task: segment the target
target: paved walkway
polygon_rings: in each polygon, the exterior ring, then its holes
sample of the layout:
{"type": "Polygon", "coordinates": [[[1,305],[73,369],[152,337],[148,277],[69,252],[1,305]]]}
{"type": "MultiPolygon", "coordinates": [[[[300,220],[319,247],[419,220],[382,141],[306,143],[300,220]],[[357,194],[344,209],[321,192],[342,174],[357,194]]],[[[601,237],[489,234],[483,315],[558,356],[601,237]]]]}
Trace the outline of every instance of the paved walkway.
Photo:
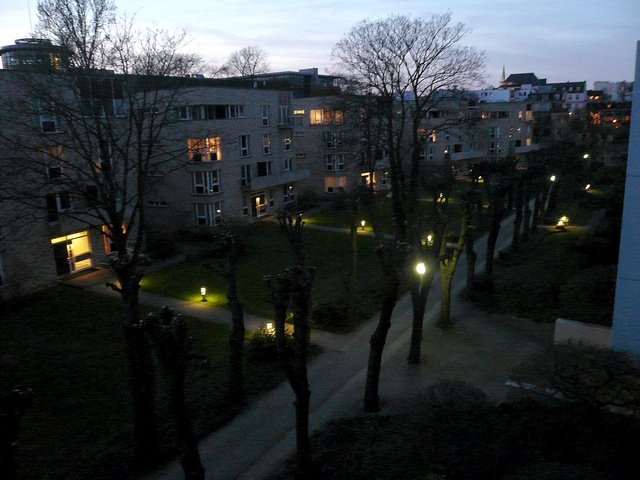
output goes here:
{"type": "MultiPolygon", "coordinates": [[[[503,315],[490,315],[476,309],[472,304],[455,299],[452,306],[452,317],[456,327],[443,332],[434,326],[439,310],[439,287],[436,283],[432,288],[425,318],[422,364],[406,365],[411,323],[411,305],[409,296],[402,297],[396,307],[384,354],[380,385],[383,414],[397,413],[420,407],[420,396],[429,385],[442,378],[463,380],[480,388],[496,401],[503,399],[506,392],[505,382],[511,369],[532,353],[551,342],[553,326],[537,324],[503,315]]],[[[284,383],[261,397],[228,424],[201,441],[200,450],[207,477],[219,480],[259,480],[267,477],[295,450],[294,397],[288,383],[284,383]]],[[[310,424],[312,430],[318,429],[329,420],[363,413],[362,404],[370,336],[377,322],[376,317],[349,335],[339,335],[318,331],[312,331],[312,341],[323,347],[323,353],[315,358],[309,366],[310,385],[312,390],[310,424]]],[[[226,310],[213,309],[196,302],[187,302],[142,292],[140,302],[155,306],[167,305],[181,313],[211,321],[228,322],[230,315],[226,310]]],[[[82,287],[105,293],[112,293],[104,285],[104,272],[98,272],[70,282],[82,287]]],[[[176,480],[184,478],[179,464],[175,461],[149,476],[149,480],[176,480]]],[[[498,246],[503,249],[510,244],[512,222],[505,220],[498,246]]],[[[461,290],[464,265],[463,258],[454,283],[454,296],[461,290]]],[[[249,316],[247,325],[250,329],[265,320],[249,316]]],[[[484,255],[479,255],[478,266],[482,265],[484,255]]],[[[478,251],[487,243],[477,242],[478,251]]]]}

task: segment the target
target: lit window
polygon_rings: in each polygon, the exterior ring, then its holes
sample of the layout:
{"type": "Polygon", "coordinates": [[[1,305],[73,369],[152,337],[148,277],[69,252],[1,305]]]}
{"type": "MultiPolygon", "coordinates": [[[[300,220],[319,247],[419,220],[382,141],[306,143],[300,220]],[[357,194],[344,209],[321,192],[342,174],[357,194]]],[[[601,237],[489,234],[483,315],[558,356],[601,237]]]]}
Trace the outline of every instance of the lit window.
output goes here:
{"type": "Polygon", "coordinates": [[[320,125],[343,124],[343,112],[339,110],[327,109],[314,109],[310,111],[310,125],[320,125]]]}
{"type": "Polygon", "coordinates": [[[340,176],[336,177],[332,176],[326,176],[325,179],[325,191],[328,193],[333,193],[344,190],[346,186],[346,176],[340,176]]]}
{"type": "Polygon", "coordinates": [[[207,138],[192,138],[187,140],[187,148],[189,161],[217,161],[222,159],[221,148],[221,137],[211,137],[207,138]]]}

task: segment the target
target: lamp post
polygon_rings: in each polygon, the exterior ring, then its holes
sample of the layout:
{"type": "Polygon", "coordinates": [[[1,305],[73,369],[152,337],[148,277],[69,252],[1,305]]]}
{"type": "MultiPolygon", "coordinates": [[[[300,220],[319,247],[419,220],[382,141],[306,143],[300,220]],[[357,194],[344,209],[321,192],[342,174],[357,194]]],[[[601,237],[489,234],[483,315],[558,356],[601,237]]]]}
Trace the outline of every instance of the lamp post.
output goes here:
{"type": "Polygon", "coordinates": [[[550,183],[544,208],[545,212],[547,212],[549,208],[550,199],[552,194],[554,183],[555,185],[556,178],[557,180],[556,175],[551,175],[549,178],[550,183]]]}
{"type": "Polygon", "coordinates": [[[207,302],[206,295],[206,286],[205,288],[204,286],[200,288],[200,293],[202,297],[201,302],[207,302]]]}
{"type": "Polygon", "coordinates": [[[365,219],[361,220],[360,224],[361,226],[361,230],[363,230],[364,231],[366,223],[365,219]]]}
{"type": "Polygon", "coordinates": [[[415,268],[416,272],[420,275],[421,283],[423,279],[426,272],[426,266],[424,262],[420,262],[416,264],[415,268]]]}

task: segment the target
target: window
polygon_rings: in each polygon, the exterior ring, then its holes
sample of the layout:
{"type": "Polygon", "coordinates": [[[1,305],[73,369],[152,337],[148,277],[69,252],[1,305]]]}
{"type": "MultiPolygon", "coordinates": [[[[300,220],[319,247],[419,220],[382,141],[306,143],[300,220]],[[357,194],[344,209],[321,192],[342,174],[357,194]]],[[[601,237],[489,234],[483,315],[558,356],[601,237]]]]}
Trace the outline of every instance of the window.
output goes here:
{"type": "Polygon", "coordinates": [[[269,126],[270,124],[270,105],[261,105],[261,116],[262,126],[269,126]]]}
{"type": "Polygon", "coordinates": [[[193,120],[209,120],[231,118],[244,118],[244,105],[205,104],[203,105],[190,105],[178,107],[178,117],[180,121],[193,120]]]}
{"type": "Polygon", "coordinates": [[[257,176],[260,177],[267,176],[272,174],[272,162],[270,161],[265,161],[261,162],[257,162],[256,166],[257,168],[257,176]]]}
{"type": "Polygon", "coordinates": [[[221,137],[210,137],[208,138],[193,138],[187,139],[187,152],[189,160],[198,162],[205,161],[217,161],[222,159],[221,148],[221,137]]]}
{"type": "Polygon", "coordinates": [[[47,147],[43,153],[44,157],[44,161],[46,173],[47,177],[51,179],[60,178],[62,174],[63,170],[63,146],[59,145],[47,147]]]}
{"type": "Polygon", "coordinates": [[[166,208],[168,204],[167,203],[166,201],[149,200],[147,203],[148,206],[153,207],[160,208],[158,207],[165,208],[166,208]]]}
{"type": "Polygon", "coordinates": [[[346,176],[340,176],[336,177],[332,176],[326,176],[325,179],[325,191],[328,193],[333,193],[344,190],[346,186],[346,176]]]}
{"type": "MultiPolygon", "coordinates": [[[[79,91],[85,116],[102,117],[100,118],[113,117],[120,117],[126,115],[126,108],[124,98],[124,86],[122,81],[117,79],[98,77],[94,78],[90,77],[84,77],[79,80],[79,91]]],[[[157,113],[158,106],[154,105],[156,111],[153,113],[157,113]]]]}
{"type": "Polygon", "coordinates": [[[250,156],[250,136],[248,135],[241,135],[239,140],[240,146],[240,153],[241,157],[246,157],[250,156]]]}
{"type": "Polygon", "coordinates": [[[51,103],[41,109],[40,118],[40,125],[42,133],[53,133],[58,132],[58,127],[57,118],[55,114],[55,104],[51,103]]]}
{"type": "Polygon", "coordinates": [[[489,128],[489,137],[492,138],[500,138],[500,127],[494,126],[490,127],[489,128]]]}
{"type": "Polygon", "coordinates": [[[433,143],[436,142],[437,138],[437,136],[436,131],[432,131],[429,135],[428,137],[428,141],[429,143],[433,143]]]}
{"type": "Polygon", "coordinates": [[[244,118],[244,105],[227,105],[226,108],[226,114],[227,118],[244,118]]]}
{"type": "Polygon", "coordinates": [[[294,184],[287,184],[283,185],[283,201],[284,203],[288,203],[294,200],[295,198],[294,184]]]}
{"type": "Polygon", "coordinates": [[[501,153],[501,146],[500,142],[490,142],[489,145],[489,153],[492,154],[497,154],[501,153]]]}
{"type": "Polygon", "coordinates": [[[429,147],[428,148],[428,160],[433,160],[434,158],[435,151],[435,147],[431,146],[429,147]]]}
{"type": "Polygon", "coordinates": [[[284,159],[284,171],[292,171],[293,169],[293,158],[291,157],[284,159]]]}
{"type": "Polygon", "coordinates": [[[325,164],[327,170],[336,171],[342,171],[345,169],[344,154],[340,153],[341,154],[325,154],[325,164]]]}
{"type": "Polygon", "coordinates": [[[290,109],[289,105],[280,105],[278,109],[278,121],[279,125],[289,125],[290,123],[290,109]]]}
{"type": "Polygon", "coordinates": [[[200,195],[208,195],[220,192],[221,189],[220,184],[220,180],[221,174],[219,170],[215,170],[211,171],[206,171],[192,172],[192,181],[193,188],[192,193],[200,195]]]}
{"type": "Polygon", "coordinates": [[[263,153],[266,154],[271,154],[271,135],[269,134],[264,134],[262,138],[263,149],[263,153]]]}
{"type": "Polygon", "coordinates": [[[284,150],[286,151],[290,151],[291,149],[292,142],[290,134],[290,133],[291,132],[287,133],[284,139],[284,150]]]}
{"type": "Polygon", "coordinates": [[[48,221],[51,222],[55,222],[59,220],[59,213],[61,213],[70,210],[72,207],[72,201],[69,192],[61,192],[53,194],[46,194],[47,213],[48,221]]]}
{"type": "Polygon", "coordinates": [[[249,186],[251,183],[251,165],[246,164],[248,165],[242,165],[241,168],[241,186],[249,186]]]}
{"type": "Polygon", "coordinates": [[[323,141],[326,148],[337,148],[342,146],[344,142],[344,132],[331,131],[329,132],[323,132],[323,141]]]}
{"type": "Polygon", "coordinates": [[[222,201],[209,203],[194,203],[195,225],[200,226],[211,226],[218,225],[222,220],[222,201]]]}
{"type": "Polygon", "coordinates": [[[310,111],[310,125],[320,125],[343,124],[343,113],[341,110],[327,109],[314,109],[310,111]]]}

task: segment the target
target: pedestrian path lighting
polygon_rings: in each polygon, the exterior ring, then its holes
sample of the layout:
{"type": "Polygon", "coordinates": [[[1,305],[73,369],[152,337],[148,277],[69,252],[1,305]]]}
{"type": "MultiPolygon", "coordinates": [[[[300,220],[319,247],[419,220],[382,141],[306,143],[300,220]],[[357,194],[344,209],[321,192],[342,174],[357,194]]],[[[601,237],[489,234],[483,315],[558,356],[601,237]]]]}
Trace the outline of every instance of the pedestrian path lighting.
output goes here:
{"type": "Polygon", "coordinates": [[[557,181],[556,180],[556,176],[555,175],[551,175],[550,177],[550,181],[553,182],[557,181]]]}
{"type": "Polygon", "coordinates": [[[591,186],[591,184],[589,183],[584,187],[585,191],[589,192],[588,191],[590,190],[591,186]]]}
{"type": "Polygon", "coordinates": [[[205,302],[207,301],[206,296],[206,286],[205,288],[204,286],[200,288],[200,292],[201,296],[202,297],[201,302],[205,302]]]}
{"type": "Polygon", "coordinates": [[[360,224],[361,226],[361,230],[363,230],[364,231],[366,223],[365,219],[361,220],[360,224]]]}
{"type": "Polygon", "coordinates": [[[420,275],[421,279],[421,281],[423,277],[426,272],[426,266],[424,262],[420,262],[416,264],[415,268],[417,273],[420,275]]]}
{"type": "Polygon", "coordinates": [[[566,227],[569,223],[569,219],[567,216],[563,216],[559,218],[557,222],[556,227],[559,230],[565,230],[566,227]]]}
{"type": "Polygon", "coordinates": [[[275,335],[275,329],[273,323],[274,322],[267,322],[265,327],[266,333],[268,333],[270,335],[275,335]]]}

